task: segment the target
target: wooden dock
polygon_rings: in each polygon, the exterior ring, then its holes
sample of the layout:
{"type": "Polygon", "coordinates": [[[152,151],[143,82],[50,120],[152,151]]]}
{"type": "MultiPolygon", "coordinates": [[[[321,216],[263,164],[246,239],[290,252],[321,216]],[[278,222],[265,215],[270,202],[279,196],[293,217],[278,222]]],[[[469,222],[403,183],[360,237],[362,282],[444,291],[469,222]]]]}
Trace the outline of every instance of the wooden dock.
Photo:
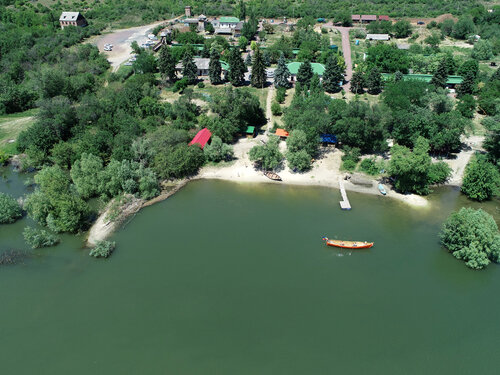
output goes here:
{"type": "Polygon", "coordinates": [[[351,210],[351,206],[346,193],[342,177],[339,176],[339,187],[342,198],[342,201],[339,202],[342,210],[351,210]]]}

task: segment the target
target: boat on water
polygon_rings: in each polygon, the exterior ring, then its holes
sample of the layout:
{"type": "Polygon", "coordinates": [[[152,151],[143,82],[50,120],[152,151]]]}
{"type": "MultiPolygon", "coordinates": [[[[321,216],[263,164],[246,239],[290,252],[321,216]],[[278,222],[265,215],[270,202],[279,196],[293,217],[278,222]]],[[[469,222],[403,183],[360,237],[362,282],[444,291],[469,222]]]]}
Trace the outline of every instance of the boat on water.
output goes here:
{"type": "Polygon", "coordinates": [[[382,195],[386,195],[387,193],[384,187],[380,182],[378,185],[378,189],[382,195]]]}
{"type": "Polygon", "coordinates": [[[321,238],[325,241],[326,245],[336,247],[350,249],[364,249],[371,248],[374,244],[373,242],[359,241],[349,241],[337,240],[329,239],[326,237],[321,238]]]}
{"type": "Polygon", "coordinates": [[[275,181],[282,181],[281,177],[277,174],[273,172],[269,171],[264,171],[263,174],[268,178],[275,181]]]}

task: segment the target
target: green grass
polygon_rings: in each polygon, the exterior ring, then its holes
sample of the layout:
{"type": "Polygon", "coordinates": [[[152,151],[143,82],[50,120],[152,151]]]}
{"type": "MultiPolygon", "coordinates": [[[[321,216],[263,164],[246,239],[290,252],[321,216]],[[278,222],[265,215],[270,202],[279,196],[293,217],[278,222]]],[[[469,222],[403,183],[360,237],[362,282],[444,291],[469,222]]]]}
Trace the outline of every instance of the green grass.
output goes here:
{"type": "Polygon", "coordinates": [[[16,154],[16,142],[12,142],[12,140],[16,140],[20,132],[28,128],[35,121],[34,117],[38,111],[36,108],[25,112],[0,116],[0,150],[10,155],[16,154]]]}

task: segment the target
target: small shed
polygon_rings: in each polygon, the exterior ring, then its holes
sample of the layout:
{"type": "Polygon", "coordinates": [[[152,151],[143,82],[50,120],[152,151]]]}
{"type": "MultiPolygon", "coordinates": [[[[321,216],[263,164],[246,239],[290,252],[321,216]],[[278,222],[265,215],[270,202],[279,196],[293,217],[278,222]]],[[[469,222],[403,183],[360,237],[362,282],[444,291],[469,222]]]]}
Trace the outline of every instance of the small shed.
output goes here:
{"type": "Polygon", "coordinates": [[[289,132],[284,129],[280,128],[277,129],[275,134],[281,138],[281,139],[285,139],[289,136],[289,132]]]}
{"type": "Polygon", "coordinates": [[[388,21],[390,20],[388,15],[379,15],[378,18],[379,21],[388,21]]]}
{"type": "Polygon", "coordinates": [[[204,128],[198,132],[189,144],[189,146],[196,144],[198,144],[199,145],[201,149],[203,149],[210,139],[212,134],[207,128],[204,128]]]}
{"type": "Polygon", "coordinates": [[[376,15],[361,15],[361,22],[364,23],[370,23],[378,20],[376,15]]]}
{"type": "Polygon", "coordinates": [[[359,15],[352,15],[351,18],[352,21],[355,22],[360,22],[361,20],[361,16],[359,15]]]}
{"type": "Polygon", "coordinates": [[[390,40],[390,35],[388,34],[367,34],[366,39],[367,40],[383,41],[387,41],[390,40]]]}
{"type": "Polygon", "coordinates": [[[256,131],[254,126],[248,126],[246,130],[246,133],[247,137],[252,138],[255,136],[256,131]]]}
{"type": "Polygon", "coordinates": [[[337,142],[337,138],[335,135],[331,134],[321,134],[320,137],[321,143],[328,144],[336,144],[337,142]]]}

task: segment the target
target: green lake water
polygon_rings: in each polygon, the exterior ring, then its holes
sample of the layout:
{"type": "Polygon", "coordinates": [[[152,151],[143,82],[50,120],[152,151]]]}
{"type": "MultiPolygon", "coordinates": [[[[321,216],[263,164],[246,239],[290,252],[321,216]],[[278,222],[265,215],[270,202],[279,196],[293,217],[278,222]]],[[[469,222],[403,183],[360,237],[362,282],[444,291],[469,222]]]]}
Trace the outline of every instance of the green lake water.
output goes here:
{"type": "MultiPolygon", "coordinates": [[[[164,202],[144,209],[115,234],[116,252],[107,260],[92,259],[82,247],[83,237],[63,236],[60,246],[39,250],[22,264],[0,267],[0,364],[2,374],[380,374],[497,374],[500,343],[500,265],[491,265],[482,272],[471,271],[440,247],[437,236],[442,222],[451,210],[470,204],[456,189],[442,188],[431,196],[433,209],[415,209],[385,197],[348,193],[353,209],[350,213],[339,210],[339,191],[320,187],[294,187],[275,184],[243,185],[217,181],[195,181],[164,202]],[[327,248],[321,240],[323,234],[332,238],[374,241],[376,246],[369,250],[348,251],[327,248]]],[[[0,227],[0,248],[25,248],[20,231],[30,220],[23,219],[15,224],[0,227]]],[[[14,192],[22,188],[19,176],[8,174],[1,183],[0,190],[14,192]]],[[[482,205],[499,220],[499,201],[482,205]]]]}

